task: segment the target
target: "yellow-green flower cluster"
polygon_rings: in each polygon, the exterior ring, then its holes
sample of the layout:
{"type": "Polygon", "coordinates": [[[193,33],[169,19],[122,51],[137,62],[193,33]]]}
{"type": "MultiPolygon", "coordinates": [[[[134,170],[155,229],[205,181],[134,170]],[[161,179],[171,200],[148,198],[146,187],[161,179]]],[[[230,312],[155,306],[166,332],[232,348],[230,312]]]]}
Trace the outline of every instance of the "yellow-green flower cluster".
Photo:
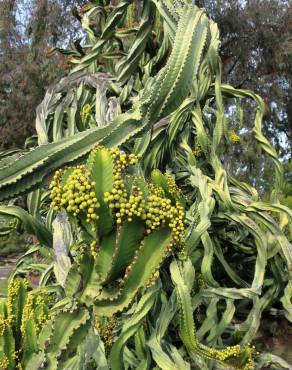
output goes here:
{"type": "Polygon", "coordinates": [[[163,189],[161,188],[163,187],[158,186],[155,184],[149,183],[148,186],[149,192],[158,196],[162,198],[166,197],[165,196],[165,193],[163,189]]]}
{"type": "MultiPolygon", "coordinates": [[[[25,292],[29,285],[28,279],[14,279],[16,280],[11,280],[8,286],[8,296],[6,302],[7,312],[7,316],[2,314],[0,316],[0,337],[13,337],[14,328],[17,332],[19,327],[15,327],[17,323],[17,318],[19,314],[19,310],[22,308],[19,305],[19,301],[25,292]]],[[[1,357],[0,365],[0,369],[7,369],[11,367],[11,364],[6,356],[1,357]],[[7,361],[9,362],[7,366],[7,361]]],[[[9,356],[17,362],[19,361],[19,357],[20,353],[18,349],[10,353],[9,356]]],[[[15,369],[21,369],[21,365],[15,364],[15,369]]]]}
{"type": "Polygon", "coordinates": [[[154,272],[149,279],[147,283],[146,287],[149,288],[155,285],[155,283],[159,276],[159,270],[158,270],[154,272]]]}
{"type": "Polygon", "coordinates": [[[95,221],[98,217],[96,214],[96,209],[100,207],[94,191],[95,182],[90,181],[90,177],[88,172],[84,166],[77,166],[68,177],[66,182],[62,188],[59,181],[60,175],[60,171],[57,171],[51,183],[52,191],[51,190],[52,205],[56,211],[61,207],[64,207],[68,213],[72,213],[75,217],[81,212],[86,213],[87,222],[95,221]]]}
{"type": "Polygon", "coordinates": [[[110,350],[113,344],[113,332],[117,324],[117,319],[113,316],[107,319],[102,319],[97,316],[95,322],[95,326],[99,333],[100,337],[104,343],[106,352],[109,353],[110,350]],[[103,321],[106,320],[105,322],[103,321]]]}
{"type": "Polygon", "coordinates": [[[146,218],[145,222],[148,228],[147,228],[146,232],[149,233],[154,230],[165,224],[169,226],[172,230],[173,234],[173,244],[179,243],[183,240],[184,234],[184,223],[185,215],[183,207],[177,201],[174,206],[171,204],[171,200],[162,195],[162,189],[155,186],[151,186],[153,194],[148,197],[146,207],[146,218]]]}
{"type": "Polygon", "coordinates": [[[233,129],[231,130],[229,130],[228,135],[230,140],[233,144],[237,144],[240,143],[240,138],[233,129]]]}
{"type": "Polygon", "coordinates": [[[21,361],[21,357],[22,351],[21,349],[14,351],[12,356],[15,361],[19,363],[16,364],[16,369],[22,369],[22,366],[20,362],[18,361],[21,361]]]}
{"type": "Polygon", "coordinates": [[[24,337],[25,331],[25,325],[29,319],[33,316],[33,304],[34,296],[30,293],[28,293],[27,296],[25,305],[23,311],[21,326],[21,332],[24,337]]]}
{"type": "Polygon", "coordinates": [[[240,345],[237,345],[233,346],[229,346],[221,350],[213,349],[210,348],[208,351],[210,352],[211,357],[220,361],[224,361],[232,357],[236,357],[240,355],[241,353],[241,347],[240,345]]]}
{"type": "Polygon", "coordinates": [[[57,170],[54,175],[50,183],[50,187],[51,191],[50,198],[54,201],[52,201],[51,205],[56,211],[59,210],[61,202],[61,197],[62,193],[60,183],[62,172],[61,170],[57,170]]]}
{"type": "MultiPolygon", "coordinates": [[[[128,155],[119,151],[118,149],[110,150],[114,160],[114,181],[112,191],[104,193],[104,201],[108,204],[109,208],[113,209],[116,219],[118,225],[125,221],[131,222],[134,216],[140,218],[145,221],[146,229],[146,233],[149,234],[163,225],[167,225],[173,230],[173,244],[179,242],[183,239],[184,231],[184,208],[177,202],[173,206],[171,200],[166,197],[163,189],[151,183],[147,185],[148,191],[147,195],[143,194],[142,188],[140,187],[138,178],[131,179],[125,175],[125,171],[128,166],[136,164],[139,158],[133,154],[128,155]],[[129,179],[133,181],[128,195],[126,184],[129,179]]],[[[170,190],[177,196],[178,192],[178,188],[171,176],[167,176],[167,180],[170,190]]]]}
{"type": "Polygon", "coordinates": [[[9,369],[9,361],[7,357],[5,356],[1,358],[0,363],[0,369],[3,370],[9,369]]]}
{"type": "Polygon", "coordinates": [[[149,196],[146,205],[146,218],[145,222],[147,227],[146,231],[148,234],[152,231],[166,224],[172,229],[173,235],[173,239],[177,242],[181,240],[184,232],[184,209],[177,201],[174,207],[171,203],[171,200],[164,197],[161,197],[154,194],[149,196]]]}
{"type": "Polygon", "coordinates": [[[99,249],[96,241],[95,240],[91,242],[90,247],[90,251],[94,259],[96,259],[98,255],[98,251],[99,249]]]}
{"type": "Polygon", "coordinates": [[[116,218],[117,224],[121,224],[125,220],[132,221],[132,217],[135,216],[140,218],[145,221],[146,229],[146,233],[149,234],[163,225],[167,225],[173,230],[173,243],[175,244],[181,241],[184,235],[184,209],[177,201],[173,207],[170,199],[166,198],[162,189],[152,184],[148,185],[149,194],[146,198],[139,186],[135,184],[132,185],[131,191],[129,197],[126,191],[124,181],[120,174],[115,181],[114,187],[111,193],[105,193],[105,202],[109,203],[109,207],[114,209],[116,218]]]}
{"type": "Polygon", "coordinates": [[[253,370],[255,369],[253,360],[252,359],[251,357],[249,360],[248,358],[248,360],[243,368],[243,370],[253,370]]]}
{"type": "Polygon", "coordinates": [[[125,153],[121,151],[117,148],[113,148],[109,150],[114,161],[114,173],[116,174],[120,174],[130,165],[135,165],[141,157],[140,155],[130,154],[125,153]]]}
{"type": "Polygon", "coordinates": [[[254,370],[253,356],[255,351],[255,347],[253,346],[248,345],[242,348],[239,344],[234,346],[229,346],[221,350],[208,348],[208,352],[210,356],[210,357],[222,362],[226,361],[231,360],[234,358],[239,358],[241,362],[243,359],[244,361],[244,365],[242,365],[242,369],[245,370],[254,370]]]}
{"type": "Polygon", "coordinates": [[[125,189],[125,185],[123,180],[121,176],[115,175],[115,181],[114,186],[112,192],[106,192],[104,196],[105,202],[109,204],[109,208],[115,209],[115,213],[116,219],[117,224],[121,224],[123,220],[127,219],[130,223],[133,216],[143,217],[143,213],[145,202],[143,198],[143,194],[137,186],[132,186],[131,195],[128,197],[127,191],[125,189]]]}
{"type": "Polygon", "coordinates": [[[166,178],[168,186],[169,191],[172,196],[176,199],[183,199],[187,201],[187,197],[183,194],[182,190],[178,187],[173,177],[169,175],[166,175],[166,178]]]}
{"type": "Polygon", "coordinates": [[[246,344],[248,345],[244,347],[244,351],[245,355],[248,359],[246,362],[244,368],[243,366],[243,370],[255,370],[254,363],[253,359],[256,354],[257,354],[258,356],[259,352],[256,352],[256,350],[255,346],[251,346],[250,344],[246,344]]]}
{"type": "MultiPolygon", "coordinates": [[[[136,176],[129,175],[128,166],[136,165],[139,160],[139,156],[134,154],[128,154],[116,148],[108,149],[113,162],[113,178],[112,191],[104,193],[104,201],[112,212],[117,225],[121,224],[125,221],[131,222],[134,217],[141,218],[145,223],[147,235],[163,226],[168,226],[172,229],[173,235],[172,245],[180,243],[183,239],[184,233],[184,210],[182,206],[178,201],[183,195],[171,176],[166,176],[168,188],[170,192],[177,201],[169,199],[162,188],[152,183],[148,183],[143,179],[136,176]]],[[[95,191],[96,183],[91,181],[93,169],[91,163],[96,157],[97,151],[106,148],[96,147],[91,153],[86,166],[80,166],[62,171],[56,171],[51,183],[51,190],[52,206],[57,210],[63,207],[68,213],[72,213],[75,217],[80,213],[85,213],[87,222],[92,224],[92,230],[95,231],[95,221],[98,217],[97,210],[100,206],[95,191]]],[[[90,249],[92,254],[96,259],[98,251],[96,243],[92,242],[90,249]]]]}
{"type": "Polygon", "coordinates": [[[104,202],[109,204],[109,208],[116,210],[116,216],[117,224],[121,224],[123,219],[127,216],[128,222],[132,221],[132,216],[134,215],[141,216],[142,209],[140,203],[143,199],[141,191],[135,186],[132,187],[132,193],[128,200],[128,194],[125,187],[125,182],[127,178],[125,174],[125,171],[129,165],[134,165],[139,161],[139,156],[132,154],[127,154],[122,152],[115,148],[111,150],[111,155],[114,161],[114,175],[113,188],[111,192],[106,192],[104,195],[104,202]]]}
{"type": "Polygon", "coordinates": [[[18,297],[20,288],[21,282],[20,280],[11,280],[8,286],[8,290],[7,307],[7,315],[9,324],[12,325],[14,324],[16,318],[17,312],[14,312],[18,309],[15,307],[13,307],[14,302],[17,297],[18,297]]]}
{"type": "Polygon", "coordinates": [[[24,337],[25,333],[25,326],[28,320],[33,319],[35,327],[36,332],[38,333],[49,318],[49,314],[46,312],[47,300],[47,296],[44,292],[37,295],[32,292],[27,294],[26,302],[23,310],[21,326],[21,332],[24,337]],[[36,314],[35,309],[38,308],[38,314],[36,314]]]}
{"type": "Polygon", "coordinates": [[[4,334],[6,328],[9,324],[9,323],[8,319],[5,319],[4,315],[0,315],[0,336],[1,338],[4,334]]]}

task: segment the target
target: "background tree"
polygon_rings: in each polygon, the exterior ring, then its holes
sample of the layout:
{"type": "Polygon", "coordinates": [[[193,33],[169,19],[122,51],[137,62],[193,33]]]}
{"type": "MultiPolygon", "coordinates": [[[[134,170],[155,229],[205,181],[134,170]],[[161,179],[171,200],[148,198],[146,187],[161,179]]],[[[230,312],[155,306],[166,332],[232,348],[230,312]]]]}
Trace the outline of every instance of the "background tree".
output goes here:
{"type": "Polygon", "coordinates": [[[55,55],[51,58],[46,57],[47,51],[54,46],[68,46],[77,35],[77,21],[72,15],[71,10],[76,1],[68,0],[63,1],[55,0],[36,0],[32,1],[22,0],[3,0],[0,5],[0,125],[1,148],[8,148],[23,145],[27,136],[32,135],[34,131],[35,109],[41,101],[48,86],[54,81],[64,74],[64,58],[59,55],[55,55]]]}

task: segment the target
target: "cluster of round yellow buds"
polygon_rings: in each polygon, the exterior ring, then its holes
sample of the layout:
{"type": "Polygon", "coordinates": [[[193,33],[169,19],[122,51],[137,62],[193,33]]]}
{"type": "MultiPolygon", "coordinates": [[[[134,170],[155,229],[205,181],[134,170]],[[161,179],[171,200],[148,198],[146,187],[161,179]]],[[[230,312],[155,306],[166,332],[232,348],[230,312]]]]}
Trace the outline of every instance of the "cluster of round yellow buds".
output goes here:
{"type": "Polygon", "coordinates": [[[172,228],[174,235],[174,241],[179,242],[181,242],[184,238],[185,224],[184,226],[185,218],[185,213],[183,207],[177,202],[175,207],[173,207],[172,218],[171,223],[168,225],[172,228]]]}
{"type": "Polygon", "coordinates": [[[121,224],[124,219],[126,219],[131,222],[133,216],[142,217],[145,212],[145,202],[141,190],[135,185],[132,186],[131,193],[129,197],[128,196],[124,183],[120,176],[116,178],[114,187],[111,193],[105,193],[105,202],[108,202],[110,208],[114,208],[116,212],[116,218],[117,224],[121,224]]]}
{"type": "MultiPolygon", "coordinates": [[[[129,166],[137,164],[139,159],[139,155],[125,153],[116,148],[106,150],[108,150],[113,160],[113,187],[111,191],[104,194],[104,201],[113,212],[117,225],[122,224],[124,220],[132,221],[134,217],[138,217],[145,221],[146,229],[146,233],[149,234],[163,225],[167,225],[172,229],[173,235],[172,245],[182,242],[184,234],[184,209],[177,200],[173,205],[171,199],[166,198],[164,190],[160,187],[151,183],[146,185],[145,180],[128,175],[126,170],[129,166]],[[147,190],[147,196],[143,193],[147,190]]],[[[96,185],[91,179],[91,171],[88,167],[82,166],[77,166],[76,168],[68,169],[63,176],[67,177],[66,181],[61,182],[61,171],[57,171],[51,183],[52,205],[56,210],[63,206],[68,213],[72,213],[75,217],[81,212],[86,213],[87,223],[93,223],[92,227],[95,232],[95,226],[94,221],[98,218],[96,209],[100,207],[94,190],[96,185]]],[[[176,199],[183,195],[171,176],[167,176],[167,181],[170,191],[176,199]]],[[[97,257],[96,243],[93,241],[90,247],[93,257],[97,257]]],[[[91,152],[93,159],[96,152],[101,147],[98,147],[91,152]]]]}
{"type": "Polygon", "coordinates": [[[94,259],[96,259],[98,255],[98,246],[96,241],[95,240],[91,242],[90,245],[90,251],[94,259]]]}
{"type": "Polygon", "coordinates": [[[9,326],[9,323],[8,319],[5,319],[4,315],[0,315],[0,336],[3,336],[6,328],[9,326]]]}
{"type": "Polygon", "coordinates": [[[155,283],[159,276],[159,270],[158,270],[154,272],[149,279],[147,283],[146,287],[149,288],[155,285],[155,283]]]}
{"type": "Polygon", "coordinates": [[[246,363],[243,369],[244,370],[253,370],[255,369],[253,360],[252,359],[251,357],[246,363]]]}
{"type": "Polygon", "coordinates": [[[36,318],[36,329],[38,333],[39,333],[42,328],[47,322],[50,318],[50,315],[48,314],[46,314],[43,310],[42,314],[38,315],[36,318]]]}
{"type": "MultiPolygon", "coordinates": [[[[104,197],[104,201],[109,204],[109,208],[114,209],[119,209],[125,205],[127,201],[127,192],[125,189],[125,185],[121,175],[116,173],[114,176],[114,179],[113,188],[111,192],[105,192],[104,197]]],[[[117,223],[120,224],[122,221],[122,215],[119,213],[116,214],[117,219],[117,223]]]]}
{"type": "Polygon", "coordinates": [[[61,201],[61,205],[65,208],[67,212],[71,213],[75,216],[81,212],[85,212],[87,216],[87,222],[97,219],[96,209],[100,207],[94,191],[95,182],[91,182],[89,178],[89,174],[85,171],[84,166],[77,166],[73,171],[68,178],[66,183],[63,188],[63,192],[61,201]]]}
{"type": "Polygon", "coordinates": [[[242,359],[242,355],[244,355],[245,360],[245,364],[241,365],[243,370],[254,370],[253,356],[255,351],[255,347],[253,345],[252,348],[249,344],[245,347],[241,347],[240,345],[230,346],[229,346],[222,350],[214,349],[209,348],[208,351],[209,356],[215,359],[223,362],[232,358],[237,357],[242,359]]]}
{"type": "Polygon", "coordinates": [[[113,188],[111,192],[106,192],[104,195],[104,201],[109,204],[109,208],[116,210],[116,216],[117,224],[121,224],[123,219],[127,217],[129,222],[132,221],[132,216],[135,215],[140,216],[141,214],[142,208],[138,206],[140,201],[142,201],[142,194],[136,185],[132,187],[132,193],[128,200],[128,194],[125,188],[125,181],[126,181],[124,173],[128,166],[137,164],[140,157],[139,155],[131,154],[127,154],[120,151],[116,148],[113,149],[111,149],[111,155],[114,161],[114,175],[113,188]]]}
{"type": "Polygon", "coordinates": [[[171,200],[154,194],[153,195],[149,195],[146,206],[146,210],[145,221],[147,227],[146,232],[149,234],[154,230],[158,228],[168,220],[170,220],[169,225],[173,230],[175,221],[173,220],[176,209],[171,204],[171,200]]]}
{"type": "MultiPolygon", "coordinates": [[[[118,225],[127,219],[130,223],[135,215],[145,221],[146,229],[146,233],[149,234],[163,225],[168,225],[173,231],[173,244],[183,241],[184,231],[184,222],[185,216],[183,208],[178,201],[173,206],[171,200],[166,197],[163,189],[151,183],[147,185],[149,194],[146,198],[139,184],[139,179],[135,178],[133,181],[128,193],[126,189],[127,177],[123,175],[123,171],[129,162],[123,153],[115,152],[115,158],[119,158],[116,162],[114,179],[113,190],[104,194],[104,200],[115,213],[116,221],[118,225]]],[[[169,175],[168,179],[171,189],[177,196],[178,192],[178,188],[173,180],[169,175]]],[[[128,158],[131,164],[135,164],[139,158],[131,154],[128,158]]]]}
{"type": "Polygon", "coordinates": [[[133,184],[129,198],[127,203],[121,203],[120,214],[121,212],[120,217],[126,216],[128,219],[128,221],[131,221],[133,216],[141,217],[142,219],[147,217],[146,216],[145,207],[146,203],[144,199],[143,194],[141,190],[138,186],[134,185],[133,184]]]}
{"type": "Polygon", "coordinates": [[[23,310],[21,326],[21,331],[23,337],[25,333],[25,325],[26,323],[30,318],[33,314],[33,300],[34,296],[30,293],[28,293],[26,298],[26,302],[24,307],[23,310]]]}
{"type": "Polygon", "coordinates": [[[177,199],[183,199],[187,200],[187,197],[183,194],[182,190],[178,187],[173,177],[169,175],[166,175],[167,182],[169,190],[169,191],[174,198],[177,199]]]}
{"type": "Polygon", "coordinates": [[[96,317],[95,324],[96,329],[98,330],[100,337],[105,345],[105,349],[107,353],[109,352],[113,344],[113,332],[117,324],[117,319],[113,316],[109,318],[108,318],[105,324],[102,322],[99,317],[96,317]]]}
{"type": "Polygon", "coordinates": [[[29,319],[33,318],[34,323],[37,334],[48,320],[50,316],[45,312],[45,308],[47,304],[48,295],[43,292],[37,295],[31,292],[28,293],[25,305],[23,311],[21,326],[21,332],[23,337],[25,334],[25,324],[29,319]],[[38,309],[38,313],[36,316],[35,310],[36,306],[38,309]]]}
{"type": "Polygon", "coordinates": [[[8,286],[8,290],[7,309],[7,313],[8,321],[10,325],[14,324],[15,318],[16,318],[17,312],[15,312],[16,308],[13,307],[13,304],[15,300],[18,296],[19,294],[20,284],[21,284],[20,280],[11,280],[8,286]]]}
{"type": "Polygon", "coordinates": [[[240,138],[233,129],[231,130],[229,130],[228,135],[230,140],[233,144],[237,144],[240,143],[240,138]]]}
{"type": "Polygon", "coordinates": [[[89,177],[89,173],[85,170],[84,166],[77,166],[68,177],[66,182],[63,187],[53,178],[51,197],[53,198],[52,205],[57,211],[60,207],[64,207],[68,213],[72,213],[75,217],[81,212],[86,213],[87,221],[88,223],[97,219],[96,209],[100,207],[94,191],[95,183],[90,181],[89,177]]]}
{"type": "Polygon", "coordinates": [[[117,148],[112,148],[110,151],[112,157],[114,161],[114,173],[116,174],[120,174],[130,165],[135,165],[141,157],[141,155],[129,154],[126,153],[121,151],[117,148]]]}
{"type": "Polygon", "coordinates": [[[20,364],[21,367],[21,364],[19,362],[21,357],[21,349],[14,351],[12,355],[12,358],[17,362],[19,363],[16,366],[16,369],[18,369],[20,364]]]}
{"type": "Polygon", "coordinates": [[[256,352],[256,350],[255,346],[251,346],[249,342],[244,348],[245,355],[249,358],[248,359],[244,367],[243,366],[243,370],[255,370],[254,363],[253,359],[255,355],[259,355],[259,352],[256,352]]]}
{"type": "MultiPolygon", "coordinates": [[[[173,244],[179,242],[183,239],[184,231],[184,209],[177,201],[175,206],[172,207],[171,200],[161,195],[162,188],[156,190],[145,199],[141,190],[138,186],[134,185],[132,187],[131,194],[128,199],[123,198],[121,202],[116,205],[116,215],[118,224],[122,223],[122,219],[126,219],[130,222],[133,216],[139,217],[146,222],[146,233],[149,234],[163,225],[167,224],[173,230],[173,244]]],[[[153,190],[155,187],[151,186],[153,190]]]]}
{"type": "Polygon", "coordinates": [[[62,172],[61,170],[57,170],[54,175],[50,183],[50,187],[51,191],[50,198],[53,200],[51,204],[52,208],[57,211],[60,208],[62,191],[61,189],[60,182],[62,174],[62,172]]]}
{"type": "Polygon", "coordinates": [[[150,192],[151,193],[160,197],[163,198],[165,197],[165,193],[163,189],[160,187],[154,184],[150,183],[148,184],[148,188],[150,192]]]}
{"type": "Polygon", "coordinates": [[[208,351],[211,357],[220,361],[224,361],[232,357],[236,357],[240,355],[241,353],[241,347],[240,345],[236,345],[234,346],[229,346],[221,350],[215,349],[208,349],[208,351]]]}
{"type": "Polygon", "coordinates": [[[7,357],[8,356],[5,356],[1,358],[0,363],[0,369],[9,369],[9,361],[7,357]]]}
{"type": "Polygon", "coordinates": [[[154,186],[151,187],[153,193],[148,197],[146,205],[146,213],[145,222],[147,227],[146,232],[149,234],[154,230],[158,228],[163,224],[167,224],[172,229],[173,235],[173,244],[179,243],[183,240],[185,227],[184,226],[185,213],[183,208],[178,201],[176,202],[174,207],[171,203],[171,200],[162,195],[163,190],[161,188],[154,186]]]}
{"type": "Polygon", "coordinates": [[[22,281],[25,288],[28,289],[30,287],[30,283],[29,282],[26,278],[23,278],[22,281]]]}

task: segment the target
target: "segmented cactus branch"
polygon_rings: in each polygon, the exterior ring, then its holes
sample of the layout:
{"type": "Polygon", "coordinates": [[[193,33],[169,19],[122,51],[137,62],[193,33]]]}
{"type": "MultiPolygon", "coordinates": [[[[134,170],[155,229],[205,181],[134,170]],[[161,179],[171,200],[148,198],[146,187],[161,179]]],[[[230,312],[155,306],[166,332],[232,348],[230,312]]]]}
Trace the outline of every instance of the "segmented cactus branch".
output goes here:
{"type": "Polygon", "coordinates": [[[223,349],[218,349],[210,348],[200,343],[199,342],[196,335],[196,329],[193,317],[193,313],[190,292],[187,283],[185,282],[183,274],[184,270],[184,264],[191,264],[190,260],[183,262],[179,262],[175,259],[170,265],[171,277],[175,287],[180,308],[180,335],[183,342],[188,350],[189,351],[211,360],[215,360],[221,363],[232,367],[235,369],[252,370],[254,369],[253,356],[255,352],[254,348],[247,346],[239,346],[241,345],[230,346],[223,349]]]}

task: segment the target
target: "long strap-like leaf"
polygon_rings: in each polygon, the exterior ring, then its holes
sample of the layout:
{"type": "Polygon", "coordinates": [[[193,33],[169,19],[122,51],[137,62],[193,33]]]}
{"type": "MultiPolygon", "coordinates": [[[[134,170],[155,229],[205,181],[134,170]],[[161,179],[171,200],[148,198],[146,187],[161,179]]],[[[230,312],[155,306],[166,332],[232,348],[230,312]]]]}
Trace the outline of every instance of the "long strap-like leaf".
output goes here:
{"type": "Polygon", "coordinates": [[[24,227],[28,233],[36,236],[40,243],[52,247],[52,235],[43,223],[28,213],[23,209],[19,207],[15,206],[0,206],[0,213],[9,217],[15,217],[19,219],[23,223],[24,227]]]}

